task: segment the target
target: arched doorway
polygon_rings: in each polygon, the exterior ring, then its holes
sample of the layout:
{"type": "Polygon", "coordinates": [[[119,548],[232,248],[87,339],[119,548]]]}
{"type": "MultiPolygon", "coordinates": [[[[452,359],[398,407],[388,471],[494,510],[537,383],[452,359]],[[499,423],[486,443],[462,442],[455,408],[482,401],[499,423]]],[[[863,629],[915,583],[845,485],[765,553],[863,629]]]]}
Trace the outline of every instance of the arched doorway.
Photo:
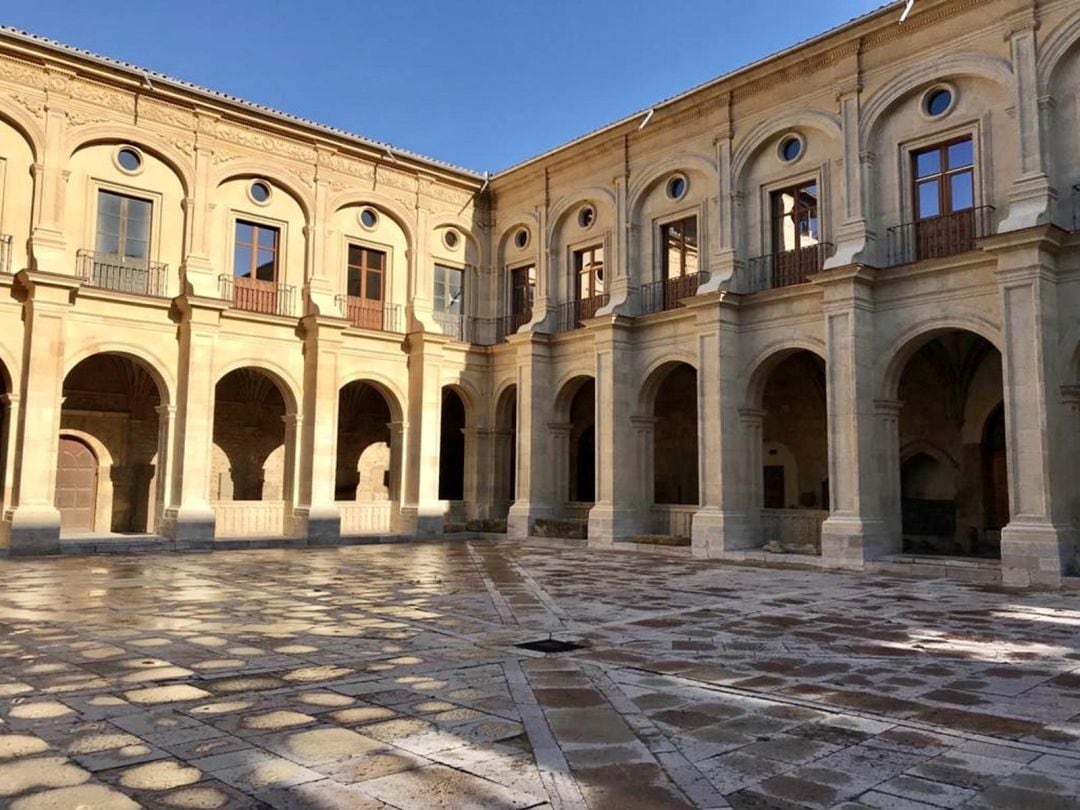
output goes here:
{"type": "Polygon", "coordinates": [[[646,497],[644,502],[653,506],[650,524],[656,533],[690,538],[693,515],[699,502],[698,473],[697,374],[693,367],[685,363],[673,362],[662,366],[652,373],[643,385],[639,410],[640,418],[636,419],[646,479],[643,483],[651,497],[646,497]]]}
{"type": "Polygon", "coordinates": [[[993,557],[1000,557],[1000,529],[1009,521],[1001,354],[987,339],[966,330],[947,330],[924,336],[907,349],[908,355],[899,378],[896,397],[902,404],[898,420],[900,459],[900,522],[903,550],[908,553],[993,557]]]}
{"type": "Polygon", "coordinates": [[[571,502],[590,505],[595,502],[596,466],[595,409],[595,382],[591,377],[581,383],[571,400],[569,411],[570,434],[569,439],[569,486],[568,497],[571,502]]]}
{"type": "Polygon", "coordinates": [[[267,373],[257,368],[245,367],[233,371],[220,378],[215,389],[211,496],[216,518],[215,536],[281,536],[285,531],[285,512],[291,497],[291,478],[289,470],[295,426],[287,423],[287,417],[292,411],[278,382],[267,373]]]}
{"type": "Polygon", "coordinates": [[[761,462],[759,506],[765,547],[769,550],[820,554],[821,525],[828,516],[829,504],[828,460],[828,439],[825,362],[820,356],[808,350],[797,350],[775,357],[769,366],[760,397],[760,441],[761,462]]]}
{"type": "Polygon", "coordinates": [[[61,415],[61,447],[58,455],[56,502],[61,511],[61,531],[91,531],[101,533],[141,533],[154,531],[160,511],[160,497],[157,458],[164,458],[158,411],[164,397],[158,382],[142,361],[117,353],[103,353],[81,360],[64,379],[61,415]],[[85,503],[91,485],[94,490],[92,507],[85,503]]]}
{"type": "Polygon", "coordinates": [[[517,385],[511,385],[504,390],[498,399],[495,416],[496,425],[494,451],[493,494],[494,518],[505,518],[517,496],[516,480],[517,476],[517,385]]]}
{"type": "Polygon", "coordinates": [[[442,393],[438,498],[445,501],[463,501],[465,492],[465,438],[466,416],[465,405],[460,395],[451,387],[444,387],[442,393]]]}
{"type": "Polygon", "coordinates": [[[398,506],[400,466],[400,419],[392,409],[390,396],[375,384],[364,381],[353,381],[339,391],[337,456],[335,494],[341,516],[341,533],[347,535],[388,532],[392,530],[398,506]]]}
{"type": "Polygon", "coordinates": [[[56,505],[60,513],[61,531],[74,533],[93,532],[95,528],[96,505],[98,494],[98,459],[86,443],[79,439],[68,436],[60,436],[56,483],[56,505]]]}

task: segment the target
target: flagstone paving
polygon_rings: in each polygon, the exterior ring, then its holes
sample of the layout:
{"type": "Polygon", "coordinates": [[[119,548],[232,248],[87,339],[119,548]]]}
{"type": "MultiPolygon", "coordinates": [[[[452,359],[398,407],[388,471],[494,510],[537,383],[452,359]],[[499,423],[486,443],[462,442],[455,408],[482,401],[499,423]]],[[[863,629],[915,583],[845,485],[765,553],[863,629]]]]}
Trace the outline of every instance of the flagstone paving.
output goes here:
{"type": "Polygon", "coordinates": [[[0,806],[15,808],[562,808],[946,808],[1080,808],[1080,592],[1018,592],[956,581],[735,566],[681,557],[592,551],[541,543],[453,542],[0,561],[0,806]],[[547,656],[514,646],[550,637],[582,644],[577,650],[547,656]]]}

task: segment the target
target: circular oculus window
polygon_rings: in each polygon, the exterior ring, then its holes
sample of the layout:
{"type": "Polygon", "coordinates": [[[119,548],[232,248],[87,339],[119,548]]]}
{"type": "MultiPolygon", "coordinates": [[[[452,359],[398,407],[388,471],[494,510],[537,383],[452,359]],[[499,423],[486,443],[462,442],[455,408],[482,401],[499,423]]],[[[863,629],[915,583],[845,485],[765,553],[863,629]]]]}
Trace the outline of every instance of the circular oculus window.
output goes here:
{"type": "Polygon", "coordinates": [[[688,188],[688,182],[685,176],[680,174],[670,178],[667,184],[666,189],[667,196],[673,200],[678,200],[685,196],[688,188]]]}
{"type": "Polygon", "coordinates": [[[142,168],[143,160],[141,153],[135,148],[128,146],[124,146],[119,149],[116,154],[116,161],[120,168],[126,172],[130,173],[134,173],[138,171],[142,168]]]}
{"type": "Polygon", "coordinates": [[[594,224],[596,217],[595,209],[590,205],[585,205],[580,210],[578,216],[578,223],[581,228],[586,229],[590,227],[594,224]]]}
{"type": "Polygon", "coordinates": [[[255,202],[259,204],[265,204],[270,200],[271,194],[271,187],[265,181],[257,180],[250,184],[248,191],[250,198],[255,202]]]}
{"type": "Polygon", "coordinates": [[[924,97],[924,112],[931,117],[939,117],[949,112],[952,107],[954,97],[952,91],[945,87],[937,87],[928,91],[924,97]]]}
{"type": "Polygon", "coordinates": [[[801,136],[796,135],[789,135],[782,139],[780,143],[778,152],[782,161],[790,163],[795,161],[802,155],[804,146],[801,136]]]}
{"type": "Polygon", "coordinates": [[[377,225],[379,220],[377,212],[373,209],[369,207],[365,207],[358,213],[358,221],[363,227],[369,230],[374,229],[377,225]]]}
{"type": "Polygon", "coordinates": [[[457,248],[460,242],[460,234],[455,230],[451,228],[444,231],[443,240],[444,245],[449,249],[453,250],[457,248]]]}
{"type": "Polygon", "coordinates": [[[529,239],[529,234],[528,230],[524,228],[520,228],[514,235],[514,243],[517,248],[522,249],[528,245],[529,239]]]}

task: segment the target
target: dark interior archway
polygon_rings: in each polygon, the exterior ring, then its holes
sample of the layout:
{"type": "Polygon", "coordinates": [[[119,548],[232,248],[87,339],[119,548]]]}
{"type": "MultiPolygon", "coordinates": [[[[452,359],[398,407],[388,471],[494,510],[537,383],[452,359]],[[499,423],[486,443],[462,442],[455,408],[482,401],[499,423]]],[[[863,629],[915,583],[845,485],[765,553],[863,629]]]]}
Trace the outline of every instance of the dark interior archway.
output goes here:
{"type": "Polygon", "coordinates": [[[570,439],[569,488],[568,497],[571,501],[590,503],[595,502],[596,458],[595,417],[595,381],[590,378],[582,382],[572,399],[570,405],[570,439]]]}
{"type": "MultiPolygon", "coordinates": [[[[70,451],[63,459],[58,458],[58,475],[69,476],[68,471],[60,468],[60,461],[78,462],[79,473],[70,473],[83,480],[88,474],[84,469],[94,455],[89,441],[100,443],[112,464],[96,471],[92,525],[86,525],[87,513],[81,506],[79,518],[69,517],[67,524],[72,530],[135,533],[154,531],[159,514],[157,492],[157,464],[160,438],[157,408],[163,403],[158,383],[141,361],[117,353],[101,353],[84,359],[69,372],[63,383],[63,403],[61,409],[61,429],[67,436],[83,434],[89,439],[64,446],[70,451]]],[[[86,492],[81,490],[80,500],[86,500],[86,492]]]]}
{"type": "Polygon", "coordinates": [[[699,504],[698,474],[697,375],[694,368],[684,363],[677,363],[667,370],[656,393],[652,415],[656,419],[653,435],[653,456],[654,500],[656,504],[699,504]]]}
{"type": "Polygon", "coordinates": [[[465,437],[466,415],[465,406],[459,394],[451,388],[443,388],[442,397],[438,496],[440,500],[455,501],[464,500],[465,457],[465,437]]]}
{"type": "Polygon", "coordinates": [[[217,384],[215,394],[213,437],[215,449],[210,498],[214,501],[277,501],[286,499],[285,476],[286,404],[282,393],[274,379],[261,370],[249,367],[235,370],[224,376],[217,384]]]}
{"type": "Polygon", "coordinates": [[[903,403],[898,422],[901,457],[901,523],[904,551],[915,553],[991,557],[1000,556],[1000,529],[1009,521],[1001,355],[984,337],[962,330],[948,330],[929,337],[910,355],[900,376],[897,398],[903,403]]]}

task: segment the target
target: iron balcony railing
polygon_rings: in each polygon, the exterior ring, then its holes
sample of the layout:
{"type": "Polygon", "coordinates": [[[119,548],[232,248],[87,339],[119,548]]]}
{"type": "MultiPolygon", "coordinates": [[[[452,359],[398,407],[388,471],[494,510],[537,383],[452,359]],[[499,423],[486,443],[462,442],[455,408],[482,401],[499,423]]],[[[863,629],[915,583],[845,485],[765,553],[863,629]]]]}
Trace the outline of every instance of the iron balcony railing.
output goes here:
{"type": "Polygon", "coordinates": [[[373,301],[355,296],[337,295],[336,301],[343,315],[352,325],[360,328],[378,331],[397,333],[403,332],[403,325],[400,305],[389,304],[379,301],[373,301]]]}
{"type": "Polygon", "coordinates": [[[12,252],[13,236],[8,234],[0,234],[0,273],[9,274],[11,273],[12,252]]]}
{"type": "Polygon", "coordinates": [[[832,255],[834,246],[830,243],[823,242],[811,246],[757,257],[749,260],[740,292],[750,294],[762,291],[805,283],[822,269],[825,259],[832,255]]]}
{"type": "Polygon", "coordinates": [[[981,206],[891,227],[887,230],[888,262],[889,266],[903,265],[917,261],[947,257],[973,250],[977,239],[990,235],[994,227],[994,206],[981,206]]]}
{"type": "Polygon", "coordinates": [[[668,279],[662,279],[641,286],[639,290],[641,305],[640,310],[641,314],[646,314],[679,308],[680,302],[695,295],[700,285],[708,281],[709,277],[708,272],[702,271],[668,279]]]}
{"type": "Polygon", "coordinates": [[[533,311],[531,306],[507,316],[509,320],[509,334],[514,334],[523,326],[531,322],[533,317],[533,311]]]}
{"type": "Polygon", "coordinates": [[[436,324],[440,327],[442,334],[453,338],[460,341],[464,339],[464,316],[459,313],[455,313],[439,312],[437,311],[433,313],[433,318],[436,324]]]}
{"type": "Polygon", "coordinates": [[[122,292],[159,297],[167,297],[167,264],[84,249],[77,252],[77,272],[83,283],[88,286],[122,292]]]}
{"type": "Polygon", "coordinates": [[[246,278],[223,275],[218,277],[222,299],[231,302],[235,308],[263,314],[289,316],[294,315],[294,296],[295,290],[292,285],[274,283],[246,278]]]}
{"type": "Polygon", "coordinates": [[[584,321],[595,316],[598,311],[609,303],[609,298],[608,294],[600,294],[559,305],[557,323],[557,331],[571,331],[582,327],[584,321]]]}

